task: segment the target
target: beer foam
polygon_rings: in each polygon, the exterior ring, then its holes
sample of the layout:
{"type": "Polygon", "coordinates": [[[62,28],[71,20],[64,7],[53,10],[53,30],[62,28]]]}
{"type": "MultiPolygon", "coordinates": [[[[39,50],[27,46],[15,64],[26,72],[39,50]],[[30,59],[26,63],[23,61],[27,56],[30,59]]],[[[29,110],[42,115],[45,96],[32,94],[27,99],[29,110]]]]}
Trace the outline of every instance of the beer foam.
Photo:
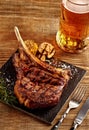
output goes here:
{"type": "Polygon", "coordinates": [[[72,12],[81,14],[82,13],[88,13],[89,11],[89,4],[88,0],[74,0],[76,1],[72,0],[63,0],[62,2],[65,8],[70,11],[72,12]]]}

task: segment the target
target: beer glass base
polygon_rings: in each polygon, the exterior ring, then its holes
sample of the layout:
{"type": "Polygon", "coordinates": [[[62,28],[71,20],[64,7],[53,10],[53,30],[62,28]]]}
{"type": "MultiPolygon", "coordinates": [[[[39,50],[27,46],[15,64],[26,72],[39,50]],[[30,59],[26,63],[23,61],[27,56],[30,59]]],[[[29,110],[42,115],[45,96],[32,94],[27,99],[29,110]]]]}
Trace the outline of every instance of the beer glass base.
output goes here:
{"type": "Polygon", "coordinates": [[[73,48],[72,46],[72,49],[67,47],[67,46],[64,45],[66,44],[64,39],[63,38],[61,43],[60,31],[58,30],[57,34],[56,35],[56,40],[57,44],[60,48],[61,49],[66,52],[71,53],[80,53],[87,49],[88,46],[87,45],[82,48],[75,48],[77,47],[73,48]],[[63,40],[64,40],[64,41],[63,42],[63,40]]]}

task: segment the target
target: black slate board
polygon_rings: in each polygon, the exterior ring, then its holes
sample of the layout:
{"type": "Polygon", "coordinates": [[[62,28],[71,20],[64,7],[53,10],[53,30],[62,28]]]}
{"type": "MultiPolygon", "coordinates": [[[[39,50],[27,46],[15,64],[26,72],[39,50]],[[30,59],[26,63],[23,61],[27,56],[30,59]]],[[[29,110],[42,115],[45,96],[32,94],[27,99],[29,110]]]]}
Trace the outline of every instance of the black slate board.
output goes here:
{"type": "Polygon", "coordinates": [[[16,80],[16,74],[15,69],[12,63],[12,56],[2,67],[0,70],[0,79],[3,79],[5,81],[6,85],[7,86],[5,86],[8,92],[9,96],[11,96],[15,97],[16,102],[13,102],[13,99],[12,102],[6,102],[8,101],[0,97],[1,102],[5,102],[4,103],[9,105],[24,112],[37,118],[50,124],[51,124],[55,117],[62,107],[70,95],[76,87],[77,85],[84,75],[86,71],[84,69],[74,66],[73,65],[62,61],[56,60],[50,60],[50,64],[51,64],[57,67],[68,68],[70,68],[72,73],[72,77],[69,81],[67,86],[64,90],[61,98],[59,102],[55,107],[43,109],[36,109],[32,110],[20,105],[15,96],[13,92],[14,85],[16,80]]]}

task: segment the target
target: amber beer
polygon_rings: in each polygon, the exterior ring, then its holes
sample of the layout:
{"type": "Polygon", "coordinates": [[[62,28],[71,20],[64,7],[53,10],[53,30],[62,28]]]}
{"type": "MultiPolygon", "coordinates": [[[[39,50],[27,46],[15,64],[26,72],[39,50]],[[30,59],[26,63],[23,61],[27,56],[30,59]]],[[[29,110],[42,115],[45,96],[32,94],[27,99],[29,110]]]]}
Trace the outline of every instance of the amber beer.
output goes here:
{"type": "MultiPolygon", "coordinates": [[[[88,5],[89,3],[82,3],[81,0],[78,0],[77,2],[79,3],[73,3],[76,2],[76,0],[75,1],[71,0],[63,0],[61,6],[61,10],[60,25],[59,30],[57,34],[57,42],[60,47],[61,48],[65,51],[74,53],[76,52],[80,52],[85,48],[86,48],[87,45],[89,41],[87,43],[86,40],[88,36],[89,38],[89,5],[88,5]]],[[[83,1],[85,0],[82,0],[83,1]]]]}

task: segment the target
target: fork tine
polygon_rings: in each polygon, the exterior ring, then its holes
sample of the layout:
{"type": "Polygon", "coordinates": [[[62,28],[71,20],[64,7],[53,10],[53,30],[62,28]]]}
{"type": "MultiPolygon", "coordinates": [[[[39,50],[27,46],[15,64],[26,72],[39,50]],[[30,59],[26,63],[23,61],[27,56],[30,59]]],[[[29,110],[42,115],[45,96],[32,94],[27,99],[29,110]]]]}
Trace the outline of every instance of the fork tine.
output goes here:
{"type": "Polygon", "coordinates": [[[81,101],[84,96],[86,91],[86,87],[78,87],[77,90],[75,90],[73,94],[72,99],[76,101],[77,99],[78,102],[82,102],[81,101]]]}
{"type": "Polygon", "coordinates": [[[82,89],[78,87],[73,93],[72,98],[72,99],[76,100],[78,98],[80,90],[82,89]]]}
{"type": "Polygon", "coordinates": [[[57,123],[53,126],[51,130],[58,130],[59,126],[60,126],[64,119],[64,117],[65,119],[67,115],[71,109],[76,108],[80,105],[81,102],[83,97],[84,97],[86,91],[86,87],[82,86],[78,87],[73,93],[72,98],[69,102],[69,106],[65,112],[62,116],[61,119],[59,119],[57,123]]]}
{"type": "Polygon", "coordinates": [[[80,103],[81,101],[82,100],[84,96],[86,91],[86,87],[82,87],[81,92],[80,90],[79,98],[78,96],[80,103]]]}

